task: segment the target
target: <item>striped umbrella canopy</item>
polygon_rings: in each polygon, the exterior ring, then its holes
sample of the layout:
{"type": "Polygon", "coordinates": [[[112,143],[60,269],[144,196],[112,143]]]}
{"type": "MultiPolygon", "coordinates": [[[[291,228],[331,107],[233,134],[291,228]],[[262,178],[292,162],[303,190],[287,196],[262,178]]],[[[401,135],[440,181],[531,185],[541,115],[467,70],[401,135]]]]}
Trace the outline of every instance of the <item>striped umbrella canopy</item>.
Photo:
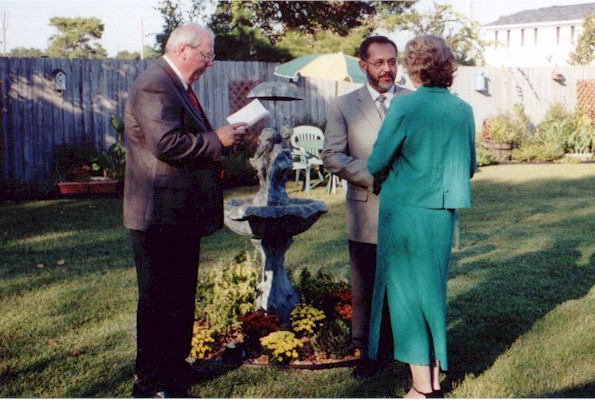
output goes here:
{"type": "Polygon", "coordinates": [[[306,55],[279,65],[274,69],[274,75],[295,80],[300,75],[306,77],[310,77],[338,81],[347,81],[357,83],[364,83],[368,80],[366,76],[360,69],[358,63],[359,59],[339,52],[337,53],[323,53],[306,55]]]}

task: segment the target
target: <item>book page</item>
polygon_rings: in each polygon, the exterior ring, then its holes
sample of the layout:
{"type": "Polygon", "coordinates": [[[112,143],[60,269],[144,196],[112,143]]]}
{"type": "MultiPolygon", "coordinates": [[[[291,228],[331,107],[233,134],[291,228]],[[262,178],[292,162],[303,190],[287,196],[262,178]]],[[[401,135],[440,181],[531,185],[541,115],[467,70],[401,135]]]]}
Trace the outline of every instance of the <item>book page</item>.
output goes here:
{"type": "Polygon", "coordinates": [[[245,122],[249,125],[245,128],[247,128],[255,124],[263,118],[267,117],[270,114],[258,99],[255,99],[239,110],[227,117],[227,121],[231,124],[239,122],[245,122]]]}

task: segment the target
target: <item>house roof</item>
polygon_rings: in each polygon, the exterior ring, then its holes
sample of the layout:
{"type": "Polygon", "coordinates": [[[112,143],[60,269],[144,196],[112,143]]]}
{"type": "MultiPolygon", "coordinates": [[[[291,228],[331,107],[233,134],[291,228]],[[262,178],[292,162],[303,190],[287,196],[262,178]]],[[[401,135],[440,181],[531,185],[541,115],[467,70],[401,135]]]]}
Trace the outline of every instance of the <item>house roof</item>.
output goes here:
{"type": "Polygon", "coordinates": [[[523,11],[507,16],[500,17],[497,21],[490,23],[484,26],[511,25],[537,23],[557,21],[581,20],[591,13],[595,12],[595,3],[582,4],[565,6],[555,6],[543,8],[527,10],[523,11]]]}

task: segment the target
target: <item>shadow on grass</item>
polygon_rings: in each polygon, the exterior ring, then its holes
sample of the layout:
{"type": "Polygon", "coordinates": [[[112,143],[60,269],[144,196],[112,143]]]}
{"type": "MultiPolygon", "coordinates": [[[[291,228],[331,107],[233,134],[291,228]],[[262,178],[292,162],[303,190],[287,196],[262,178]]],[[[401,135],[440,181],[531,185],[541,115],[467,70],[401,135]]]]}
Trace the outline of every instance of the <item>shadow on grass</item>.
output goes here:
{"type": "MultiPolygon", "coordinates": [[[[482,282],[466,292],[457,296],[448,303],[448,315],[447,320],[452,327],[448,331],[449,360],[450,368],[446,385],[448,390],[455,384],[464,380],[466,374],[473,374],[477,376],[489,368],[501,354],[507,351],[516,339],[530,330],[535,323],[565,301],[581,298],[586,295],[595,283],[595,265],[592,261],[587,266],[577,264],[581,254],[576,248],[580,243],[570,238],[565,240],[559,239],[545,251],[534,252],[496,262],[482,261],[471,263],[464,267],[456,266],[451,269],[450,279],[471,273],[480,275],[482,282]]],[[[581,391],[568,392],[578,395],[581,391]]],[[[561,397],[566,397],[563,392],[561,397]]]]}
{"type": "Polygon", "coordinates": [[[545,393],[540,397],[549,398],[568,398],[566,399],[575,398],[592,398],[595,394],[595,381],[594,381],[582,386],[569,388],[565,390],[547,393],[545,393]]]}

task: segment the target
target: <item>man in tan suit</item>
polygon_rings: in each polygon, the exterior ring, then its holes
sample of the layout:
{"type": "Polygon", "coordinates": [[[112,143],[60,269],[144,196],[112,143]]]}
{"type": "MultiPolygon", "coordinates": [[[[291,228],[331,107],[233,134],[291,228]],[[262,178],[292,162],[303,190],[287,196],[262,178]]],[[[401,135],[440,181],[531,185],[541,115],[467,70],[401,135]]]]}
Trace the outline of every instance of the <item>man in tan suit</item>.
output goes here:
{"type": "Polygon", "coordinates": [[[352,342],[360,351],[363,360],[367,360],[368,336],[370,309],[376,265],[376,254],[378,211],[378,196],[374,192],[374,181],[367,168],[366,164],[373,147],[385,113],[393,97],[411,92],[394,84],[397,71],[397,48],[394,42],[383,36],[373,36],[364,40],[359,47],[359,67],[367,76],[367,82],[362,88],[337,98],[330,106],[325,133],[323,156],[324,168],[348,182],[346,201],[347,233],[349,243],[350,271],[353,313],[352,322],[352,342]]]}

